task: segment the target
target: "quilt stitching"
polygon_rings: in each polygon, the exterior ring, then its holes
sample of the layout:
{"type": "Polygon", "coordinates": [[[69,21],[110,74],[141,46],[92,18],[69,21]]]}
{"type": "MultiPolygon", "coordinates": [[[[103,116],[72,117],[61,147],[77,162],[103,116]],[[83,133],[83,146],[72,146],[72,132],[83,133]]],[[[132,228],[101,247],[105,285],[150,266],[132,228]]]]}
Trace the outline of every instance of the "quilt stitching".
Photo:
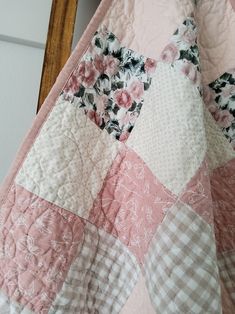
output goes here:
{"type": "Polygon", "coordinates": [[[0,275],[1,289],[6,292],[9,297],[30,310],[37,312],[44,313],[50,306],[52,301],[61,287],[66,277],[66,274],[77,252],[78,246],[82,238],[85,223],[77,216],[46,201],[27,191],[20,186],[14,185],[11,189],[9,196],[1,209],[1,214],[0,218],[1,224],[0,255],[0,275]]]}
{"type": "Polygon", "coordinates": [[[11,194],[2,208],[0,220],[1,224],[0,255],[0,276],[1,288],[8,297],[4,298],[6,303],[9,298],[15,301],[15,306],[23,311],[31,310],[41,314],[48,313],[64,313],[64,311],[72,311],[79,313],[101,310],[114,313],[118,313],[126,301],[139,277],[140,269],[135,258],[123,244],[117,239],[83,219],[38,197],[19,186],[15,185],[11,190],[11,194]]]}
{"type": "Polygon", "coordinates": [[[215,262],[216,258],[215,254],[215,245],[212,245],[213,241],[213,236],[211,227],[192,211],[189,207],[184,205],[179,202],[169,210],[161,225],[158,229],[149,249],[144,268],[147,286],[156,311],[164,313],[174,314],[187,313],[191,314],[208,313],[221,313],[219,298],[220,298],[220,288],[218,282],[218,270],[215,262]]]}
{"type": "Polygon", "coordinates": [[[228,292],[231,298],[235,305],[235,251],[233,250],[232,250],[224,253],[220,253],[218,256],[218,263],[220,274],[221,280],[223,281],[224,285],[228,292]]]}
{"type": "MultiPolygon", "coordinates": [[[[144,266],[149,292],[158,311],[168,309],[169,313],[212,311],[220,312],[218,279],[215,265],[206,264],[216,260],[212,228],[213,218],[211,205],[209,176],[206,162],[196,161],[190,177],[183,178],[179,187],[172,185],[176,197],[156,179],[156,171],[152,172],[135,152],[112,138],[128,142],[135,131],[131,133],[142,108],[144,93],[149,89],[158,62],[121,46],[116,36],[104,27],[96,32],[87,51],[67,82],[62,93],[42,129],[16,178],[16,182],[23,186],[13,187],[11,191],[15,196],[0,213],[0,225],[2,233],[0,253],[0,263],[4,264],[0,273],[5,282],[10,283],[9,293],[37,311],[41,309],[55,313],[66,311],[100,311],[118,313],[138,280],[140,263],[144,266]],[[38,263],[39,268],[54,256],[55,264],[51,263],[42,280],[50,282],[46,288],[51,292],[33,297],[41,288],[34,283],[34,277],[39,275],[32,269],[41,257],[41,251],[49,241],[54,254],[38,263]],[[76,225],[78,252],[74,247],[69,233],[58,217],[70,220],[76,225]],[[18,257],[11,273],[3,272],[12,262],[15,252],[18,257]],[[149,202],[135,203],[141,193],[147,195],[149,202]],[[59,259],[60,252],[67,252],[70,244],[71,256],[59,259]],[[60,207],[57,218],[53,216],[56,205],[71,211],[65,215],[66,211],[60,207]],[[25,187],[42,198],[35,195],[27,199],[25,187]],[[22,278],[17,288],[17,271],[21,272],[22,278]],[[152,202],[159,206],[155,212],[151,209],[152,202]],[[27,233],[27,222],[34,221],[27,233]],[[64,274],[69,267],[71,274],[65,278],[64,274]],[[25,213],[29,208],[31,212],[30,220],[25,213]],[[48,241],[50,234],[59,238],[48,241]],[[83,182],[81,195],[76,194],[83,182]],[[61,120],[56,118],[58,106],[61,120]],[[44,179],[50,183],[46,186],[41,183],[44,179]],[[59,227],[56,231],[50,230],[50,226],[59,227]],[[143,203],[151,205],[144,211],[143,203]],[[42,236],[43,242],[36,236],[37,232],[42,236]],[[199,270],[190,266],[200,264],[199,270]],[[208,290],[198,294],[206,285],[208,290]],[[184,270],[178,265],[186,263],[184,270]],[[86,268],[87,259],[91,267],[86,268]],[[181,279],[183,273],[188,280],[181,279]],[[17,214],[17,206],[22,211],[17,214]],[[167,279],[174,277],[173,283],[167,279]],[[48,136],[46,143],[42,138],[48,136]],[[81,203],[75,201],[81,197],[81,203]],[[41,211],[40,217],[35,217],[41,211]],[[31,273],[26,275],[29,268],[31,273]],[[132,191],[128,190],[133,185],[132,191]],[[57,293],[62,284],[62,289],[57,293]],[[53,302],[53,307],[48,306],[53,302]]],[[[197,31],[194,19],[189,16],[176,31],[164,50],[158,63],[158,69],[169,71],[171,67],[189,79],[196,89],[184,94],[194,96],[200,109],[192,120],[197,126],[202,113],[197,91],[201,94],[201,80],[197,42],[197,31]]],[[[233,161],[227,166],[215,170],[211,181],[215,212],[215,232],[219,252],[234,249],[234,223],[231,207],[234,203],[230,188],[234,186],[233,161]],[[221,191],[221,177],[226,190],[221,191]]],[[[234,72],[226,72],[217,80],[208,85],[215,107],[211,105],[209,110],[223,129],[224,134],[233,145],[234,111],[234,72]]],[[[199,126],[200,148],[191,147],[193,160],[193,149],[204,157],[204,135],[199,126]]],[[[222,269],[221,277],[229,287],[228,274],[222,269]]],[[[192,128],[184,120],[184,127],[190,133],[192,128]]],[[[219,266],[223,268],[223,261],[219,260],[219,266]]],[[[191,134],[193,141],[197,141],[191,134]]]]}

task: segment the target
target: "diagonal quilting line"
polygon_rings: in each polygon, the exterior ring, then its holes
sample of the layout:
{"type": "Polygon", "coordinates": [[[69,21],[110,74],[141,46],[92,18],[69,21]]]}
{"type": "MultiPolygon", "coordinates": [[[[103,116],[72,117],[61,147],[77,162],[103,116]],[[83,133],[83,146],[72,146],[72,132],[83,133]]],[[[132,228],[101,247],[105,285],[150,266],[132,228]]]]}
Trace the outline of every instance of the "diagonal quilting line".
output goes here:
{"type": "Polygon", "coordinates": [[[218,254],[228,251],[231,251],[235,249],[234,233],[235,223],[234,207],[235,205],[234,199],[235,181],[235,159],[232,159],[225,165],[214,170],[211,176],[211,191],[213,200],[214,210],[214,216],[215,234],[217,245],[218,254]]]}

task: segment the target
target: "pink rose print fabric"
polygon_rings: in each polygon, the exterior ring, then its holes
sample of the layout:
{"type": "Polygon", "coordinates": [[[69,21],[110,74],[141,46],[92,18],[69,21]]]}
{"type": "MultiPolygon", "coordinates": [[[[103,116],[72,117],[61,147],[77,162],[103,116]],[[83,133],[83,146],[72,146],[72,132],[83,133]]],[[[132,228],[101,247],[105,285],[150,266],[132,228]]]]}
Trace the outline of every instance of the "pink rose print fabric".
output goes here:
{"type": "Polygon", "coordinates": [[[79,102],[79,106],[95,124],[106,131],[120,141],[125,142],[133,128],[136,120],[140,113],[141,108],[144,102],[144,92],[149,89],[151,82],[151,78],[155,71],[156,67],[156,61],[150,58],[147,58],[129,49],[123,47],[116,36],[103,27],[96,32],[90,45],[82,61],[74,71],[68,81],[63,91],[64,97],[72,102],[79,102]]]}
{"type": "Polygon", "coordinates": [[[160,61],[169,64],[185,76],[196,86],[201,94],[201,78],[199,62],[199,52],[197,42],[197,28],[195,19],[192,17],[186,19],[183,23],[175,32],[171,38],[169,43],[164,49],[160,57],[160,61]]]}
{"type": "Polygon", "coordinates": [[[223,133],[235,150],[235,69],[231,69],[230,71],[226,72],[213,82],[210,83],[209,86],[205,86],[203,91],[203,95],[206,106],[221,129],[223,133]]]}

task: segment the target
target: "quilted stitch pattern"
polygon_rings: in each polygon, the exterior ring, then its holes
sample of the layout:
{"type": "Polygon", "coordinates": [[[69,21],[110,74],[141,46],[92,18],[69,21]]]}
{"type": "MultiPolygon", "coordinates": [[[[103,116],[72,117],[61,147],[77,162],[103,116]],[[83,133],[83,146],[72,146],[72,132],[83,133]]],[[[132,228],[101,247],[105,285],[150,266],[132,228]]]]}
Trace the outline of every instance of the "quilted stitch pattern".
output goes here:
{"type": "MultiPolygon", "coordinates": [[[[27,309],[37,313],[46,313],[57,293],[61,288],[69,268],[77,252],[78,246],[82,238],[84,227],[84,222],[77,216],[54,205],[40,198],[17,185],[12,187],[7,200],[1,209],[1,213],[0,220],[1,224],[0,251],[0,285],[2,290],[12,299],[21,304],[22,311],[27,313],[27,309]]],[[[7,305],[2,300],[1,314],[7,305]]]]}
{"type": "Polygon", "coordinates": [[[200,51],[201,66],[202,72],[202,79],[204,84],[207,85],[212,82],[229,69],[235,68],[235,38],[234,34],[235,24],[235,15],[230,3],[230,1],[212,0],[199,0],[197,5],[196,14],[196,18],[199,30],[198,42],[200,51]]]}
{"type": "Polygon", "coordinates": [[[186,313],[190,314],[211,313],[221,313],[221,309],[219,300],[220,296],[220,288],[218,282],[218,271],[216,263],[216,254],[215,245],[212,245],[213,241],[213,234],[210,226],[187,206],[179,203],[170,209],[157,231],[146,259],[145,270],[146,282],[155,310],[161,313],[175,314],[186,313]]]}
{"type": "Polygon", "coordinates": [[[194,10],[194,0],[176,0],[172,1],[160,0],[148,0],[148,6],[145,1],[127,0],[120,0],[116,1],[113,1],[102,23],[104,25],[111,31],[115,33],[122,43],[127,47],[142,54],[158,60],[162,51],[166,45],[170,37],[186,17],[190,16],[194,10]],[[159,27],[159,25],[164,25],[164,27],[159,27]]]}
{"type": "Polygon", "coordinates": [[[50,115],[45,123],[27,156],[16,178],[16,183],[44,199],[83,217],[88,217],[90,209],[103,183],[103,180],[109,168],[119,149],[119,142],[112,139],[107,132],[102,131],[91,122],[78,107],[76,103],[72,104],[61,97],[58,100],[50,115]]]}
{"type": "Polygon", "coordinates": [[[158,180],[137,154],[129,148],[123,148],[118,154],[109,171],[104,181],[104,184],[94,203],[93,207],[90,212],[89,220],[100,228],[113,235],[126,245],[129,249],[137,258],[141,264],[144,256],[148,249],[149,244],[155,232],[157,227],[161,222],[166,212],[172,205],[175,201],[175,196],[164,186],[158,180]]]}
{"type": "Polygon", "coordinates": [[[235,15],[231,5],[232,1],[207,0],[141,1],[116,1],[102,0],[109,9],[102,21],[96,18],[95,26],[89,27],[89,39],[83,43],[74,63],[62,92],[46,119],[44,110],[42,128],[33,139],[29,136],[28,140],[32,145],[8,193],[0,198],[5,200],[0,212],[0,313],[9,314],[62,314],[67,313],[82,314],[139,313],[194,314],[209,313],[214,314],[233,313],[235,299],[234,272],[234,223],[235,159],[233,125],[234,73],[235,60],[234,35],[235,15]],[[213,100],[217,107],[207,106],[207,84],[214,90],[213,100]],[[205,88],[202,100],[201,76],[205,88]],[[217,109],[226,110],[221,114],[217,109]]]}
{"type": "Polygon", "coordinates": [[[235,248],[235,209],[234,211],[235,205],[234,195],[235,185],[235,158],[223,166],[218,168],[213,171],[211,178],[211,192],[213,200],[214,210],[215,232],[217,243],[217,248],[219,253],[234,250],[235,248]]]}
{"type": "Polygon", "coordinates": [[[126,144],[138,153],[158,179],[172,192],[178,196],[188,182],[195,173],[204,159],[206,148],[206,144],[203,117],[203,103],[197,89],[192,85],[190,81],[170,65],[166,64],[158,63],[157,69],[152,81],[151,89],[149,90],[140,116],[136,123],[135,127],[127,141],[126,144]]]}
{"type": "Polygon", "coordinates": [[[122,243],[104,231],[99,229],[91,224],[87,223],[84,232],[84,237],[77,256],[72,265],[62,288],[48,313],[50,314],[79,313],[112,313],[114,314],[119,313],[133,289],[138,279],[140,271],[139,267],[135,259],[128,251],[122,243]]]}
{"type": "Polygon", "coordinates": [[[235,251],[233,250],[218,255],[218,262],[220,273],[220,275],[225,287],[229,294],[231,298],[235,305],[235,251]]]}

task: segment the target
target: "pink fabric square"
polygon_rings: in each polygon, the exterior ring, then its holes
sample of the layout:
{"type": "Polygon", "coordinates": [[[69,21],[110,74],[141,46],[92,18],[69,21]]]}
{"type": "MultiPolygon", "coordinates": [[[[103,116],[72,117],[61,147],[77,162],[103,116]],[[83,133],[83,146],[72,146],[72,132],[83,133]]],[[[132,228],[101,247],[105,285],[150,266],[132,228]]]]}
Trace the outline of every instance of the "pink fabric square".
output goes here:
{"type": "Polygon", "coordinates": [[[180,198],[181,201],[187,204],[206,221],[210,224],[213,224],[213,213],[211,193],[210,179],[209,175],[208,166],[205,159],[197,171],[194,176],[187,185],[182,194],[180,198]]]}
{"type": "Polygon", "coordinates": [[[99,227],[119,238],[135,255],[141,264],[143,262],[143,258],[148,249],[149,244],[155,232],[156,228],[161,222],[167,209],[173,205],[175,198],[170,191],[165,188],[155,177],[147,166],[134,151],[126,147],[119,152],[104,182],[103,187],[94,203],[93,207],[91,210],[89,220],[99,227]]]}
{"type": "Polygon", "coordinates": [[[215,231],[216,238],[218,250],[220,253],[226,251],[235,249],[235,158],[223,166],[215,169],[211,177],[211,182],[212,194],[214,209],[215,231]]]}
{"type": "Polygon", "coordinates": [[[6,200],[1,209],[0,216],[1,234],[0,243],[0,287],[6,294],[14,300],[24,305],[29,309],[38,313],[46,313],[57,293],[60,289],[64,281],[70,266],[77,252],[79,243],[83,235],[84,223],[79,217],[46,201],[27,191],[23,188],[19,186],[13,186],[6,200]]]}

